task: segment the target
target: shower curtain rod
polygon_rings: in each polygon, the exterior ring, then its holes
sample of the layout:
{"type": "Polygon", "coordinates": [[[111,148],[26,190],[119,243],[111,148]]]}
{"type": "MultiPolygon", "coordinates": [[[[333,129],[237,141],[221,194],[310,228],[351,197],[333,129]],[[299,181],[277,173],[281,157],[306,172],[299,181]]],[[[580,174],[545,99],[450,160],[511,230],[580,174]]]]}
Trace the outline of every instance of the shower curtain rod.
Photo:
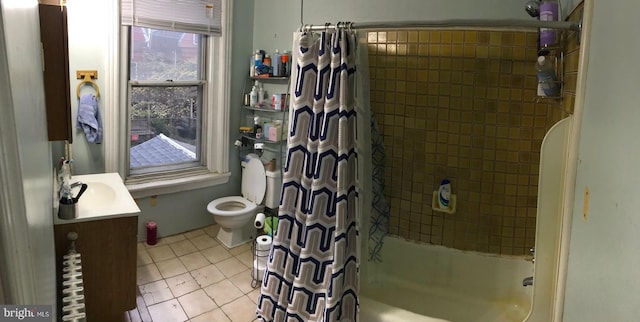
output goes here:
{"type": "Polygon", "coordinates": [[[335,24],[328,23],[316,25],[310,24],[303,24],[300,29],[302,31],[315,31],[340,28],[363,29],[400,29],[423,28],[461,28],[466,27],[483,28],[500,28],[523,29],[548,28],[557,29],[567,29],[580,32],[582,28],[581,22],[555,21],[526,20],[508,19],[500,20],[474,19],[453,19],[451,20],[423,21],[399,21],[377,22],[339,22],[335,24]]]}

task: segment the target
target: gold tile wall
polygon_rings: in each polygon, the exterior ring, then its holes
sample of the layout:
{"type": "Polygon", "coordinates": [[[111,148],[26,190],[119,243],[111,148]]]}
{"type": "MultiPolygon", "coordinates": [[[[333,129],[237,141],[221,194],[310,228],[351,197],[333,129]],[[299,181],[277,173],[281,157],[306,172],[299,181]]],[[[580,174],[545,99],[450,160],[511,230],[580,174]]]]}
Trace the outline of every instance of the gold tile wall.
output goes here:
{"type": "Polygon", "coordinates": [[[534,66],[537,55],[538,34],[534,32],[441,30],[437,31],[377,31],[368,33],[371,102],[373,113],[380,127],[388,156],[385,168],[386,196],[391,205],[390,233],[407,239],[466,250],[523,256],[534,245],[540,148],[544,135],[553,124],[567,116],[566,107],[555,101],[535,101],[537,82],[534,66]],[[432,194],[445,177],[452,181],[452,193],[457,196],[457,213],[448,214],[431,210],[432,194]]]}

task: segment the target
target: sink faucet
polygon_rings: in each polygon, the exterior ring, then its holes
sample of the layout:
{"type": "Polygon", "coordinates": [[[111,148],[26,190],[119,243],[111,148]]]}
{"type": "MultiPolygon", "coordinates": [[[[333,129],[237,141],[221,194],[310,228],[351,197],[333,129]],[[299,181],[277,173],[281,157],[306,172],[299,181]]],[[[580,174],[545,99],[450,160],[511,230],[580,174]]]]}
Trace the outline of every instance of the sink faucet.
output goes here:
{"type": "Polygon", "coordinates": [[[528,277],[524,278],[522,283],[523,285],[523,287],[529,286],[533,285],[533,276],[528,277]]]}
{"type": "Polygon", "coordinates": [[[72,189],[76,187],[80,186],[84,183],[80,181],[73,183],[70,185],[71,190],[72,189]]]}

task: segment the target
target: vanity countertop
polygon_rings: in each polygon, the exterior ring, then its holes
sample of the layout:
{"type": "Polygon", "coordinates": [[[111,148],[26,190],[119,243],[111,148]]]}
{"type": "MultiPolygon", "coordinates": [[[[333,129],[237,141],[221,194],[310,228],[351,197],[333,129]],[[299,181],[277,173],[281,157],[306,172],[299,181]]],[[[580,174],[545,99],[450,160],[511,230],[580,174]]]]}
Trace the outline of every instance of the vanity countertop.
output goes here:
{"type": "MultiPolygon", "coordinates": [[[[118,173],[100,173],[98,174],[92,174],[72,176],[70,183],[81,182],[87,184],[87,189],[78,200],[76,212],[78,217],[71,219],[60,219],[58,216],[58,197],[54,197],[54,225],[116,218],[123,217],[137,216],[141,211],[124,184],[123,180],[118,173]]],[[[77,196],[80,187],[75,187],[72,191],[72,196],[77,196]]]]}

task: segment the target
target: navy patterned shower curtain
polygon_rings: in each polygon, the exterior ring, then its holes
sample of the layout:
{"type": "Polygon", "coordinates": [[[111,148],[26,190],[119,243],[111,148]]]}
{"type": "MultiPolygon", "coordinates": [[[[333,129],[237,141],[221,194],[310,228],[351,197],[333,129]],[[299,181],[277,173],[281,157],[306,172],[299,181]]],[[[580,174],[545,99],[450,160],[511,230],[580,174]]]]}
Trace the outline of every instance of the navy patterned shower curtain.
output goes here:
{"type": "Polygon", "coordinates": [[[294,65],[291,105],[291,117],[278,226],[264,276],[257,311],[258,317],[263,321],[356,321],[358,307],[357,212],[355,132],[356,121],[354,89],[356,40],[354,32],[341,29],[319,33],[294,33],[293,59],[294,65]]]}

